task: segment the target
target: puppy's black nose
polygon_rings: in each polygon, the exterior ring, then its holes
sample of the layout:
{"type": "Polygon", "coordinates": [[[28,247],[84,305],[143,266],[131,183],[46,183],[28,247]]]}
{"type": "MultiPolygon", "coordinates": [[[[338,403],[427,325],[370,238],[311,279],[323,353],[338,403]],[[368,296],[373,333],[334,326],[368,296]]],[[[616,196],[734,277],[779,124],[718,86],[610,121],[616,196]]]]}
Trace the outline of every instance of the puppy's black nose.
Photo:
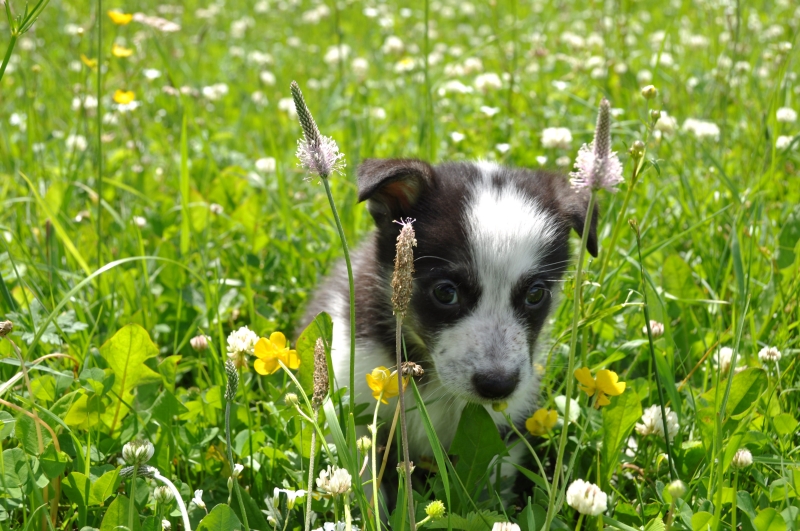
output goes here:
{"type": "Polygon", "coordinates": [[[476,392],[483,398],[490,400],[504,399],[511,395],[514,391],[519,381],[519,369],[515,372],[511,373],[506,373],[498,371],[483,373],[477,373],[473,375],[472,382],[476,392]]]}

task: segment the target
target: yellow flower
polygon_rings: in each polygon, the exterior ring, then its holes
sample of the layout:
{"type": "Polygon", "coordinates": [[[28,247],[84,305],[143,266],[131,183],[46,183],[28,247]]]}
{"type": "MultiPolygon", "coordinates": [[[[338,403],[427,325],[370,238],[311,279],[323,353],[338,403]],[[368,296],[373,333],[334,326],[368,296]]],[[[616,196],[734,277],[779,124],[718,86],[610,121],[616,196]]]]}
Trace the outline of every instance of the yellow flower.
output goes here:
{"type": "MultiPolygon", "coordinates": [[[[366,375],[366,380],[370,388],[373,392],[373,397],[385,404],[388,404],[387,399],[395,397],[399,394],[399,388],[397,375],[397,371],[391,371],[383,365],[374,369],[371,373],[366,375]]],[[[408,378],[404,378],[404,390],[408,382],[408,378]]]]}
{"type": "Polygon", "coordinates": [[[117,11],[107,11],[108,15],[112,21],[114,23],[118,25],[126,25],[131,22],[133,18],[133,14],[128,14],[117,11]]]}
{"type": "Polygon", "coordinates": [[[546,434],[553,429],[558,419],[558,415],[556,410],[551,410],[542,408],[536,411],[525,423],[526,428],[533,436],[541,436],[546,434]]]}
{"type": "Polygon", "coordinates": [[[132,102],[135,98],[135,93],[132,91],[124,91],[119,89],[114,92],[113,99],[117,104],[127,104],[132,102]]]}
{"type": "Polygon", "coordinates": [[[99,62],[95,59],[91,59],[86,56],[87,55],[81,54],[80,58],[83,63],[88,67],[93,69],[97,68],[99,62]]]}
{"type": "Polygon", "coordinates": [[[254,350],[254,355],[259,358],[254,363],[254,368],[259,374],[266,375],[270,375],[276,372],[281,368],[279,360],[283,362],[287,367],[294,370],[298,368],[300,364],[300,360],[297,354],[296,350],[289,350],[285,336],[280,332],[273,332],[269,338],[261,338],[256,344],[254,350]]]}
{"type": "Polygon", "coordinates": [[[116,57],[122,58],[129,57],[133,54],[134,50],[133,49],[127,48],[117,44],[112,45],[112,54],[116,57]]]}
{"type": "Polygon", "coordinates": [[[574,373],[576,378],[580,383],[580,389],[585,392],[591,397],[597,394],[594,405],[597,410],[602,406],[609,405],[610,401],[607,395],[614,396],[622,395],[626,387],[626,382],[618,382],[618,376],[615,372],[605,369],[598,371],[596,379],[591,376],[591,371],[586,367],[578,369],[574,373]]]}

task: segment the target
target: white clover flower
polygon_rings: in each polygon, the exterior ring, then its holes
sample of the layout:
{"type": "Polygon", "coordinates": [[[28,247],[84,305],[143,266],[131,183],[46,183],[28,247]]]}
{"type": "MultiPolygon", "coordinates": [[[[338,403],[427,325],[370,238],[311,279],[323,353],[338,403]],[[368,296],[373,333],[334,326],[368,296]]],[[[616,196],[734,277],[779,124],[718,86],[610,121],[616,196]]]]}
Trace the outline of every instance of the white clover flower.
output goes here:
{"type": "Polygon", "coordinates": [[[492,531],[521,531],[520,526],[517,524],[509,522],[495,522],[492,528],[492,531]]]}
{"type": "Polygon", "coordinates": [[[150,80],[154,80],[160,77],[161,77],[161,73],[158,69],[147,68],[142,71],[142,73],[146,79],[150,80]]]}
{"type": "Polygon", "coordinates": [[[201,508],[206,509],[206,505],[202,499],[203,490],[199,489],[194,491],[194,496],[191,501],[195,503],[195,505],[201,508]]]}
{"type": "Polygon", "coordinates": [[[170,531],[171,529],[171,523],[166,519],[162,519],[162,523],[161,521],[162,527],[162,531],[170,531]]]}
{"type": "Polygon", "coordinates": [[[727,373],[731,367],[732,358],[734,353],[733,349],[729,347],[722,347],[715,353],[712,360],[715,367],[723,373],[727,373]]]}
{"type": "Polygon", "coordinates": [[[666,135],[672,135],[676,131],[678,127],[678,123],[676,118],[672,116],[668,115],[666,111],[661,111],[660,117],[654,126],[655,130],[661,132],[666,135]]]}
{"type": "Polygon", "coordinates": [[[295,107],[294,102],[292,98],[281,98],[278,102],[277,106],[279,110],[287,113],[291,117],[296,117],[297,113],[295,107]]]}
{"type": "Polygon", "coordinates": [[[270,173],[275,172],[276,168],[276,159],[272,157],[259,158],[259,159],[255,161],[255,168],[259,171],[263,173],[270,173]]]}
{"type": "Polygon", "coordinates": [[[246,355],[253,355],[255,345],[259,339],[258,335],[253,332],[246,325],[230,334],[227,339],[227,347],[228,357],[232,360],[242,358],[246,355]]]}
{"type": "Polygon", "coordinates": [[[213,85],[203,87],[201,91],[202,95],[207,99],[211,101],[216,101],[220,99],[224,96],[228,94],[229,88],[227,84],[223,83],[218,83],[213,85]]]}
{"type": "Polygon", "coordinates": [[[751,453],[747,448],[743,448],[738,450],[735,454],[732,459],[731,465],[735,468],[744,468],[751,465],[753,462],[753,458],[751,453]]]}
{"type": "Polygon", "coordinates": [[[784,135],[780,135],[776,140],[776,149],[781,150],[788,148],[791,144],[793,140],[793,136],[784,135]]]}
{"type": "Polygon", "coordinates": [[[567,490],[566,497],[568,504],[582,514],[596,516],[601,514],[607,510],[607,496],[597,485],[578,479],[573,482],[567,490]]]}
{"type": "MultiPolygon", "coordinates": [[[[653,338],[657,338],[663,335],[665,330],[664,324],[654,320],[650,320],[650,327],[652,334],[653,338]]],[[[647,326],[642,327],[642,333],[647,336],[647,326]]]]}
{"type": "Polygon", "coordinates": [[[495,146],[495,149],[502,154],[508,152],[511,148],[510,144],[506,143],[500,143],[495,146]]]}
{"type": "Polygon", "coordinates": [[[139,228],[141,228],[145,227],[147,222],[146,218],[145,218],[141,216],[133,216],[132,221],[135,226],[139,228]]]}
{"type": "Polygon", "coordinates": [[[758,356],[760,361],[765,364],[770,364],[777,363],[782,357],[781,352],[775,347],[764,347],[759,351],[758,356]]]}
{"type": "Polygon", "coordinates": [[[209,209],[211,213],[216,215],[220,215],[224,212],[224,208],[220,205],[216,203],[213,203],[209,205],[209,209]]]}
{"type": "Polygon", "coordinates": [[[276,83],[276,76],[270,71],[264,70],[259,75],[261,82],[268,86],[274,86],[276,83]]]}
{"type": "Polygon", "coordinates": [[[776,112],[776,118],[778,122],[793,123],[797,121],[798,114],[794,109],[786,107],[781,107],[776,112]]]}
{"type": "Polygon", "coordinates": [[[88,146],[88,141],[84,136],[80,135],[75,135],[73,134],[68,136],[65,140],[65,144],[67,149],[71,150],[80,151],[85,151],[88,146]]]}
{"type": "Polygon", "coordinates": [[[359,57],[354,59],[351,63],[351,69],[355,75],[359,78],[365,78],[369,71],[369,64],[368,60],[364,58],[359,57]]]}
{"type": "Polygon", "coordinates": [[[475,88],[483,92],[493,89],[494,90],[502,88],[502,79],[495,73],[484,73],[476,76],[474,83],[475,88]]]}
{"type": "Polygon", "coordinates": [[[328,466],[327,468],[320,471],[319,476],[316,480],[316,484],[318,488],[332,495],[339,495],[347,493],[351,489],[352,478],[347,470],[341,468],[328,466]]]}
{"type": "Polygon", "coordinates": [[[171,489],[167,486],[162,486],[155,487],[154,492],[154,499],[160,504],[167,504],[175,499],[174,494],[171,489]]]}
{"type": "Polygon", "coordinates": [[[451,140],[455,143],[460,143],[465,137],[465,135],[459,132],[452,132],[450,135],[451,140]]]}
{"type": "Polygon", "coordinates": [[[466,94],[472,93],[473,89],[460,81],[456,80],[447,81],[443,86],[438,89],[437,93],[441,96],[443,96],[449,93],[466,94]]]}
{"type": "MultiPolygon", "coordinates": [[[[656,404],[647,408],[643,413],[641,420],[642,422],[635,425],[636,432],[643,436],[654,434],[664,438],[664,424],[660,405],[656,404]]],[[[669,407],[665,407],[665,411],[667,415],[667,426],[670,442],[674,438],[679,429],[678,417],[676,413],[671,411],[669,407]]]]}
{"type": "Polygon", "coordinates": [[[463,71],[463,75],[469,75],[475,73],[481,72],[483,69],[483,64],[480,58],[474,57],[469,57],[464,60],[462,67],[463,71]]]}
{"type": "Polygon", "coordinates": [[[570,147],[572,140],[572,136],[569,129],[561,127],[552,127],[546,128],[542,131],[541,139],[543,147],[549,149],[553,148],[560,149],[567,149],[570,147]]]}
{"type": "Polygon", "coordinates": [[[244,465],[238,463],[234,465],[234,470],[233,468],[232,474],[234,478],[238,478],[241,473],[244,469],[244,465]]]}
{"type": "Polygon", "coordinates": [[[330,65],[335,65],[342,61],[346,60],[350,56],[351,49],[348,45],[344,44],[338,45],[330,46],[327,51],[324,57],[325,62],[330,65]]]}
{"type": "Polygon", "coordinates": [[[690,118],[684,121],[682,128],[685,131],[693,134],[696,138],[700,139],[711,138],[718,141],[720,134],[720,130],[718,126],[712,122],[690,118]]]}
{"type": "Polygon", "coordinates": [[[371,107],[368,111],[370,117],[377,120],[384,120],[387,118],[387,114],[385,110],[381,107],[371,107]]]}
{"type": "Polygon", "coordinates": [[[123,458],[128,465],[138,466],[146,463],[151,459],[154,454],[154,447],[151,442],[143,440],[133,440],[124,445],[122,451],[123,458]]]}
{"type": "Polygon", "coordinates": [[[401,53],[404,49],[404,42],[398,37],[393,35],[388,37],[387,37],[381,49],[384,54],[397,54],[401,53]]]}

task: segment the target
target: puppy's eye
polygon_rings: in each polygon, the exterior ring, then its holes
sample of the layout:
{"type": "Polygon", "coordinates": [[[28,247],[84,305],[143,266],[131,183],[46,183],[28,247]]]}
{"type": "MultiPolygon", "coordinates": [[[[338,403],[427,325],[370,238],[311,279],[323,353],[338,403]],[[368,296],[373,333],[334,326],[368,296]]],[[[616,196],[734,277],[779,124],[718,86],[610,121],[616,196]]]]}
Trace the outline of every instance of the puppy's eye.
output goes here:
{"type": "Polygon", "coordinates": [[[530,308],[534,308],[539,306],[545,299],[548,292],[543,284],[539,283],[532,285],[529,289],[525,299],[525,305],[530,308]]]}
{"type": "Polygon", "coordinates": [[[436,301],[444,305],[455,305],[458,301],[458,295],[456,286],[450,282],[441,282],[433,287],[432,293],[436,301]]]}

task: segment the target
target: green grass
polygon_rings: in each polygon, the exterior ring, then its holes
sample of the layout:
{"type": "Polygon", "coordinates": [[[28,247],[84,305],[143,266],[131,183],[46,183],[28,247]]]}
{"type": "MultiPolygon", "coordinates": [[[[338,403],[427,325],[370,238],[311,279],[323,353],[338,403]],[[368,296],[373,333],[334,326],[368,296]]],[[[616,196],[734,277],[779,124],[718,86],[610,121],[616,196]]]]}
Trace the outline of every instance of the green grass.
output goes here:
{"type": "MultiPolygon", "coordinates": [[[[800,370],[800,124],[777,120],[778,108],[800,109],[797,81],[800,11],[788,2],[637,2],[596,3],[448,2],[409,5],[328,3],[326,15],[312,2],[142,3],[102,2],[102,40],[97,35],[98,3],[51,1],[31,30],[17,39],[0,88],[0,318],[14,321],[12,338],[27,366],[25,377],[9,340],[0,340],[0,415],[0,529],[51,529],[82,529],[128,525],[129,484],[116,477],[122,446],[138,436],[156,444],[151,464],[175,482],[187,504],[198,488],[217,525],[242,513],[226,486],[230,470],[224,433],[225,339],[244,324],[263,337],[278,329],[292,338],[305,301],[342,252],[323,186],[299,169],[294,154],[301,127],[280,103],[297,79],[323,134],[333,136],[346,156],[347,173],[330,181],[345,233],[352,245],[372,227],[369,215],[356,201],[355,168],[366,157],[422,157],[436,161],[485,158],[516,166],[555,168],[592,137],[597,104],[606,95],[617,110],[612,137],[629,180],[634,167],[626,152],[635,139],[646,141],[647,151],[636,186],[625,183],[617,195],[600,194],[600,256],[585,266],[576,366],[614,370],[629,389],[598,412],[581,392],[579,419],[570,428],[565,460],[572,476],[596,483],[610,496],[605,519],[584,517],[582,527],[703,529],[730,530],[733,519],[743,530],[800,530],[800,465],[798,425],[800,370]],[[671,446],[673,471],[663,457],[665,440],[632,431],[643,409],[659,402],[656,367],[669,408],[678,413],[680,429],[671,446]],[[165,17],[180,24],[180,31],[165,33],[136,21],[117,27],[104,12],[113,8],[165,17]],[[720,346],[734,348],[743,371],[730,380],[712,362],[720,346]],[[544,148],[540,138],[545,127],[567,127],[574,137],[569,148],[544,148]],[[689,118],[711,121],[719,127],[719,138],[699,138],[680,126],[689,118]],[[649,110],[659,109],[678,119],[675,131],[655,134],[649,110]],[[665,324],[665,333],[648,348],[643,306],[645,294],[650,318],[665,324]],[[111,98],[116,90],[134,90],[138,108],[122,113],[111,98]],[[674,502],[662,493],[674,474],[688,485],[686,497],[674,502]],[[738,471],[730,466],[734,452],[744,446],[754,454],[754,465],[738,471]],[[763,368],[757,352],[772,345],[784,354],[778,366],[763,368]],[[84,65],[81,56],[101,62],[102,114],[89,101],[98,95],[97,70],[84,65]],[[476,89],[473,81],[484,72],[501,76],[501,87],[476,89]],[[211,336],[212,349],[195,353],[188,341],[201,332],[211,336]],[[329,47],[342,43],[350,52],[345,62],[325,61],[329,47]],[[212,101],[202,88],[225,82],[229,90],[212,101]],[[110,55],[114,41],[134,51],[127,59],[110,55]],[[391,34],[402,38],[404,50],[382,49],[391,34]],[[257,159],[274,157],[275,170],[256,169],[257,159]],[[659,93],[647,102],[639,90],[651,82],[659,93]],[[467,73],[454,70],[477,57],[482,65],[467,73]],[[639,220],[641,248],[627,222],[639,220]],[[355,57],[369,61],[366,73],[352,67],[355,57]],[[120,370],[118,358],[137,362],[120,370]],[[472,88],[460,94],[453,80],[472,88]]],[[[271,529],[263,510],[289,529],[302,529],[305,504],[288,511],[285,496],[273,507],[273,488],[306,489],[311,428],[282,397],[298,388],[282,371],[266,378],[245,370],[232,411],[233,455],[245,468],[240,477],[250,529],[271,529]]],[[[415,485],[419,521],[429,500],[444,500],[453,518],[424,525],[487,530],[496,519],[519,522],[524,530],[539,530],[548,504],[548,482],[537,466],[525,472],[534,485],[513,497],[503,494],[494,471],[498,460],[461,440],[460,459],[450,464],[446,448],[433,456],[441,473],[415,485]],[[464,454],[492,472],[476,478],[466,472],[464,454]]],[[[566,279],[546,358],[541,405],[550,409],[564,392],[573,304],[573,269],[566,279]]],[[[318,451],[317,465],[361,466],[351,433],[368,418],[348,417],[336,393],[323,427],[331,451],[318,451]]],[[[144,528],[153,530],[162,516],[182,528],[176,505],[155,505],[152,480],[137,479],[134,503],[144,528]]],[[[560,431],[527,440],[551,475],[560,431]]],[[[370,484],[353,481],[352,514],[360,528],[375,528],[365,511],[370,484]]],[[[342,502],[314,500],[315,527],[343,516],[342,502]]],[[[565,504],[558,506],[553,528],[574,528],[579,515],[565,504]]],[[[189,504],[193,529],[207,513],[189,504]]],[[[481,412],[468,409],[463,424],[481,422],[481,412]]],[[[396,529],[405,516],[402,509],[389,517],[396,529]]],[[[3,46],[14,40],[2,21],[3,46]]]]}

